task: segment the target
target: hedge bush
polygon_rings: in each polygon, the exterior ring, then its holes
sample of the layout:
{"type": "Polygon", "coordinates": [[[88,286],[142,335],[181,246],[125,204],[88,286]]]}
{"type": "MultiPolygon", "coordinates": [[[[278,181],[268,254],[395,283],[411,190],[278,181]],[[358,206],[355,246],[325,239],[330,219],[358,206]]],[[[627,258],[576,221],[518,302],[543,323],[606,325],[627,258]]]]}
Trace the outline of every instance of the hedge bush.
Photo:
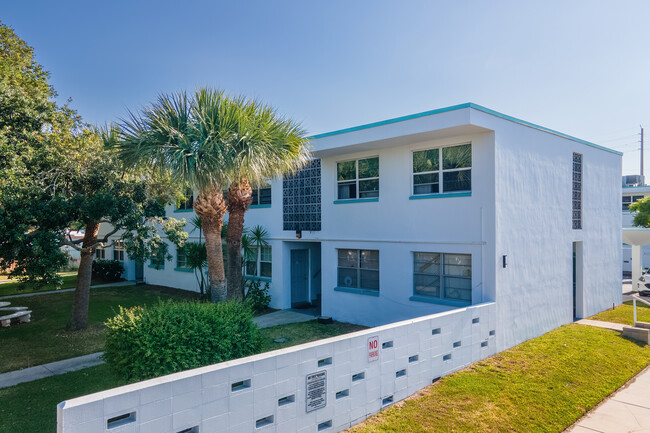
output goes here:
{"type": "Polygon", "coordinates": [[[221,362],[254,354],[260,350],[261,336],[257,327],[252,320],[253,316],[250,307],[243,303],[230,302],[224,303],[178,302],[166,301],[147,308],[137,307],[126,309],[120,307],[119,314],[107,321],[108,330],[104,352],[104,358],[110,368],[120,376],[129,379],[141,380],[221,362]]]}
{"type": "Polygon", "coordinates": [[[94,259],[92,266],[92,277],[98,279],[110,282],[117,281],[121,279],[122,274],[124,270],[123,266],[121,262],[116,260],[112,260],[94,259]]]}

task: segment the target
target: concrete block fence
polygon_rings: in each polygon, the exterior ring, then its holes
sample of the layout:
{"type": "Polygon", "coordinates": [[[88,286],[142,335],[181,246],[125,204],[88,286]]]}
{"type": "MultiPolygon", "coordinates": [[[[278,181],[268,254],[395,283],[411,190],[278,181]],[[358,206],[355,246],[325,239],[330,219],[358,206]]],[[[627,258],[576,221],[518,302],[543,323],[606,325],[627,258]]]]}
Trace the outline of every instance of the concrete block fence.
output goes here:
{"type": "Polygon", "coordinates": [[[413,394],[443,376],[496,353],[495,303],[486,303],[396,323],[288,348],[178,373],[85,396],[60,403],[57,409],[57,433],[202,433],[339,432],[413,394]]]}

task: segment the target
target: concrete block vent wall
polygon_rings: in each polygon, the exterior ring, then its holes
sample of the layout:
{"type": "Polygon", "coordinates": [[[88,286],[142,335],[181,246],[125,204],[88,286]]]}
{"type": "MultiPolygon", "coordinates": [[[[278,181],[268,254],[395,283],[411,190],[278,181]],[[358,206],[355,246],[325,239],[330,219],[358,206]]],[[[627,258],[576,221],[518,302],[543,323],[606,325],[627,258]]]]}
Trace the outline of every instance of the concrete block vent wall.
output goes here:
{"type": "Polygon", "coordinates": [[[62,402],[57,407],[57,433],[200,433],[339,432],[415,393],[439,378],[496,353],[496,312],[494,303],[485,303],[366,330],[174,374],[113,389],[62,402]]]}

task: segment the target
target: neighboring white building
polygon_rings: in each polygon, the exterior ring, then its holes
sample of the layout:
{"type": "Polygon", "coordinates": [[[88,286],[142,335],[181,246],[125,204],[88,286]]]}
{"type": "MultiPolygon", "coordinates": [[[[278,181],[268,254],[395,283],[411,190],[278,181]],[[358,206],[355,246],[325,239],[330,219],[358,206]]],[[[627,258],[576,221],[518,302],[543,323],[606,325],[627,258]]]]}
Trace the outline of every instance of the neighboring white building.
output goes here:
{"type": "MultiPolygon", "coordinates": [[[[650,195],[650,186],[646,185],[639,185],[629,186],[625,181],[632,176],[623,176],[622,201],[622,228],[633,228],[634,213],[629,210],[629,205],[637,201],[650,195]]],[[[622,253],[623,257],[623,266],[622,270],[625,275],[631,275],[632,248],[628,245],[623,243],[622,253]]],[[[646,245],[641,248],[641,260],[643,268],[650,267],[650,245],[646,245]]]]}
{"type": "MultiPolygon", "coordinates": [[[[498,351],[573,321],[574,317],[586,317],[621,303],[620,153],[469,103],[318,135],[311,137],[313,160],[300,174],[272,181],[269,188],[257,189],[255,201],[246,215],[246,227],[263,226],[270,234],[269,247],[259,252],[257,262],[247,268],[247,274],[270,283],[273,308],[284,309],[320,301],[322,313],[340,321],[374,326],[495,300],[498,351]]],[[[184,266],[183,253],[171,248],[173,261],[143,266],[145,282],[197,291],[196,277],[184,266]]],[[[168,215],[190,219],[194,216],[190,205],[183,209],[168,208],[168,215]]],[[[190,234],[190,241],[199,239],[196,231],[190,234]]]]}

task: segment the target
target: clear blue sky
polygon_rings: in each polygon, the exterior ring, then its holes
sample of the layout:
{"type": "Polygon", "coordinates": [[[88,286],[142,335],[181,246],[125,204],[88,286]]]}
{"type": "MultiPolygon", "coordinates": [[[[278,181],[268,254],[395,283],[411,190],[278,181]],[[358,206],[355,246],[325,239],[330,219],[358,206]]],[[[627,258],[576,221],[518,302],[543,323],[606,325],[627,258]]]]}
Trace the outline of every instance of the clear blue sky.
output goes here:
{"type": "Polygon", "coordinates": [[[153,100],[157,94],[207,85],[262,99],[278,108],[281,112],[302,122],[309,133],[318,133],[465,102],[471,102],[625,152],[624,173],[637,173],[639,164],[638,140],[639,124],[647,126],[647,147],[650,154],[650,2],[585,0],[503,1],[499,0],[403,1],[223,1],[45,1],[22,0],[3,2],[0,19],[36,49],[36,58],[50,72],[61,101],[72,98],[72,106],[89,122],[102,124],[124,117],[127,109],[135,109],[153,100]]]}

